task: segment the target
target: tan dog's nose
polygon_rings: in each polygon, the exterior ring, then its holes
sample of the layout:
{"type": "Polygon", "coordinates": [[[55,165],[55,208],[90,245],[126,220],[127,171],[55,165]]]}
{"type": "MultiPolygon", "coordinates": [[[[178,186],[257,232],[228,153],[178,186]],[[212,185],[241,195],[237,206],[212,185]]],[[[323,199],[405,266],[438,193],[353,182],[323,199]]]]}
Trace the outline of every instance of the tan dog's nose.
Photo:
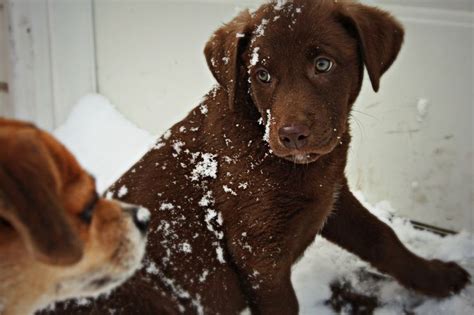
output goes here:
{"type": "Polygon", "coordinates": [[[290,126],[285,126],[279,129],[279,137],[281,142],[286,148],[293,149],[300,149],[304,147],[307,143],[307,139],[310,134],[310,128],[305,125],[288,125],[290,126]]]}

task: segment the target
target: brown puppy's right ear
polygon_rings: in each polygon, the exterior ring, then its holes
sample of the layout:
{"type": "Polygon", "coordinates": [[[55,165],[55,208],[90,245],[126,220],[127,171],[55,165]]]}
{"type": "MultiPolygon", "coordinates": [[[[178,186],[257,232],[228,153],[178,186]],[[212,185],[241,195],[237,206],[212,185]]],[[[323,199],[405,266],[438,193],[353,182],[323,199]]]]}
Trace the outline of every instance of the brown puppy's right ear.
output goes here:
{"type": "Polygon", "coordinates": [[[380,79],[384,73],[392,64],[396,58],[403,42],[404,34],[403,28],[399,22],[388,13],[379,9],[357,3],[353,3],[349,4],[341,3],[342,7],[340,11],[346,25],[355,32],[359,42],[360,50],[372,84],[373,89],[376,93],[379,89],[380,79]]]}
{"type": "Polygon", "coordinates": [[[229,23],[224,25],[216,31],[206,45],[204,51],[208,66],[217,82],[227,91],[229,106],[233,109],[239,74],[239,54],[244,42],[249,40],[251,29],[250,22],[252,18],[248,10],[241,13],[229,23]]]}
{"type": "Polygon", "coordinates": [[[0,216],[7,220],[21,236],[29,251],[40,261],[48,264],[59,265],[68,265],[76,263],[83,257],[83,245],[77,234],[73,230],[59,199],[58,188],[59,175],[49,151],[39,138],[37,129],[15,132],[12,140],[1,144],[3,146],[0,161],[0,189],[9,206],[5,209],[0,209],[0,216]]]}

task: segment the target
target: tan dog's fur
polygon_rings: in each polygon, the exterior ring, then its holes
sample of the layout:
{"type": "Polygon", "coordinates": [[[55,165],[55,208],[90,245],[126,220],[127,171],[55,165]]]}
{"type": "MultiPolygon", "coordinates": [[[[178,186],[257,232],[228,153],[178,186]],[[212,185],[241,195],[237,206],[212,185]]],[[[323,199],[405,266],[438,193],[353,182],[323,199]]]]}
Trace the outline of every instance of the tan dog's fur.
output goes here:
{"type": "Polygon", "coordinates": [[[94,179],[82,169],[72,155],[50,135],[29,124],[0,118],[0,315],[26,315],[55,301],[81,296],[93,296],[109,290],[126,280],[139,265],[144,252],[145,237],[133,223],[132,212],[138,208],[111,200],[99,199],[96,193],[94,179]],[[80,215],[89,206],[93,207],[91,222],[81,219],[80,215]]]}

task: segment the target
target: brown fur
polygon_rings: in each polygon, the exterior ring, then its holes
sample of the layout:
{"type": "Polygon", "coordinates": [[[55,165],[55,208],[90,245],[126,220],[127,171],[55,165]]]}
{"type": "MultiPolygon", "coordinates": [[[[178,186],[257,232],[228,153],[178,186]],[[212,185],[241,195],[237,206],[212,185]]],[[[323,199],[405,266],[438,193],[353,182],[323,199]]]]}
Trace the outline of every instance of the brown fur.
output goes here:
{"type": "Polygon", "coordinates": [[[132,207],[115,201],[98,198],[93,178],[82,169],[71,154],[50,135],[26,123],[0,118],[0,247],[0,315],[26,315],[52,302],[78,296],[92,296],[105,292],[125,280],[138,266],[144,251],[144,238],[134,225],[131,214],[132,207]],[[91,222],[79,218],[90,204],[93,208],[91,222]]]}
{"type": "Polygon", "coordinates": [[[205,52],[209,67],[220,85],[209,93],[204,101],[160,139],[155,148],[151,150],[110,189],[115,193],[123,184],[130,190],[123,200],[142,203],[152,210],[152,229],[145,266],[132,280],[109,296],[86,308],[67,309],[65,313],[103,314],[110,308],[121,314],[237,314],[248,305],[254,314],[297,314],[298,304],[290,279],[291,268],[318,233],[369,262],[378,269],[391,275],[406,287],[434,297],[444,297],[459,291],[468,281],[469,275],[455,263],[425,260],[408,251],[390,228],[367,211],[350,192],[344,172],[350,139],[348,119],[352,105],[359,93],[365,64],[374,89],[378,89],[381,76],[395,60],[403,40],[403,28],[389,14],[374,8],[349,2],[290,0],[281,10],[274,10],[275,3],[265,4],[253,14],[245,12],[218,30],[206,45],[205,52]],[[310,129],[303,145],[294,149],[284,145],[281,134],[282,127],[298,125],[310,129]],[[328,73],[315,73],[314,58],[324,56],[334,60],[334,68],[328,73]],[[267,69],[274,79],[269,83],[259,82],[257,76],[260,69],[267,69]],[[205,173],[198,171],[206,164],[218,167],[205,173]],[[262,139],[268,128],[268,143],[262,139]],[[257,47],[258,63],[253,58],[257,47]],[[263,26],[264,36],[258,35],[263,26]],[[262,26],[263,18],[269,23],[262,26]]]}

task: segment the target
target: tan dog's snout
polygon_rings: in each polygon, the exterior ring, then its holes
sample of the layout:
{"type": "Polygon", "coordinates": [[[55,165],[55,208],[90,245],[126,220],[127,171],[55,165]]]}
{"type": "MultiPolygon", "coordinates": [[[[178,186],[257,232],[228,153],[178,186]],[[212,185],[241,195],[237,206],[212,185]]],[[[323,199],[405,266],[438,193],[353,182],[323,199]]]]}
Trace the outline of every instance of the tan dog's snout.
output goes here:
{"type": "Polygon", "coordinates": [[[146,208],[139,206],[131,204],[124,203],[120,203],[122,210],[132,217],[132,219],[135,225],[142,234],[143,235],[145,235],[148,229],[148,228],[150,221],[151,216],[150,211],[146,208]]]}

